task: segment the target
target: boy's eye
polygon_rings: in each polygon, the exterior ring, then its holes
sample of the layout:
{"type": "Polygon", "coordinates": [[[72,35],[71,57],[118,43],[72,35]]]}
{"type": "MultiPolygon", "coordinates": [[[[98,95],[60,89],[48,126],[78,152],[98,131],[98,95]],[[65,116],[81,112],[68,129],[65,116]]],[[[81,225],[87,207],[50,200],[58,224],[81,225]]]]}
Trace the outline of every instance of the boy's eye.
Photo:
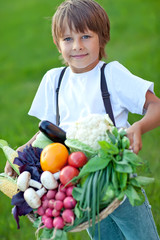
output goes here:
{"type": "Polygon", "coordinates": [[[71,37],[68,37],[64,38],[64,41],[70,41],[71,39],[71,37]]]}
{"type": "Polygon", "coordinates": [[[81,38],[86,39],[87,39],[91,37],[92,36],[86,35],[85,35],[81,38]]]}

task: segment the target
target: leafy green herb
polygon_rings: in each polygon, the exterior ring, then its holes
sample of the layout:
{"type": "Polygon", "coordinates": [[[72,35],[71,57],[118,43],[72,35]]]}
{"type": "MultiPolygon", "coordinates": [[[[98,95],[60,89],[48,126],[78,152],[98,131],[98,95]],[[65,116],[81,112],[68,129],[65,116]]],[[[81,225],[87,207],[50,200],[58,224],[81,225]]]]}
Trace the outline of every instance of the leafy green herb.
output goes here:
{"type": "Polygon", "coordinates": [[[126,173],[120,173],[122,172],[118,173],[119,185],[122,192],[126,187],[127,185],[128,174],[126,173]]]}
{"type": "Polygon", "coordinates": [[[107,155],[110,154],[114,155],[119,153],[119,150],[117,146],[112,143],[111,143],[104,141],[100,141],[98,142],[101,147],[101,149],[103,149],[106,153],[107,155]]]}
{"type": "Polygon", "coordinates": [[[106,168],[106,167],[111,160],[111,159],[108,158],[104,159],[106,158],[101,158],[97,156],[96,156],[92,158],[82,167],[82,168],[78,176],[73,178],[71,181],[74,181],[72,182],[76,181],[82,177],[88,174],[89,173],[95,172],[102,169],[106,168]]]}
{"type": "Polygon", "coordinates": [[[115,169],[117,172],[126,173],[132,173],[133,171],[132,166],[129,164],[123,161],[118,161],[120,162],[115,162],[115,169]]]}
{"type": "Polygon", "coordinates": [[[125,162],[129,163],[135,166],[141,166],[143,162],[141,158],[137,155],[131,151],[126,149],[125,149],[123,153],[122,161],[125,162]]]}
{"type": "Polygon", "coordinates": [[[129,140],[125,135],[122,139],[122,149],[128,149],[130,145],[130,141],[129,140]]]}
{"type": "Polygon", "coordinates": [[[137,206],[142,204],[144,202],[145,198],[140,189],[137,189],[130,185],[129,184],[127,188],[124,192],[128,198],[130,202],[133,206],[137,205],[137,206]]]}
{"type": "Polygon", "coordinates": [[[132,178],[130,179],[130,183],[134,186],[138,187],[142,187],[147,185],[153,182],[154,182],[154,178],[151,178],[142,176],[138,176],[134,178],[132,178]]]}
{"type": "Polygon", "coordinates": [[[64,230],[56,229],[52,228],[54,229],[50,229],[44,228],[41,234],[37,239],[38,240],[48,240],[46,239],[51,240],[51,239],[58,240],[67,240],[68,238],[67,239],[67,234],[64,230]]]}

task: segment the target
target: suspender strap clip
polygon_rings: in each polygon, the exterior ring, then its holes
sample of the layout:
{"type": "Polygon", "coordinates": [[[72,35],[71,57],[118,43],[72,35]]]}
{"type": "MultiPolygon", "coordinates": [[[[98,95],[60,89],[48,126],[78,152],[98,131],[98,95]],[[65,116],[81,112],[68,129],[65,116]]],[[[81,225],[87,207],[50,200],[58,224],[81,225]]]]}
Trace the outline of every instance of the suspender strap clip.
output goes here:
{"type": "Polygon", "coordinates": [[[108,99],[110,96],[111,95],[107,92],[103,92],[102,95],[103,100],[104,99],[108,99]]]}

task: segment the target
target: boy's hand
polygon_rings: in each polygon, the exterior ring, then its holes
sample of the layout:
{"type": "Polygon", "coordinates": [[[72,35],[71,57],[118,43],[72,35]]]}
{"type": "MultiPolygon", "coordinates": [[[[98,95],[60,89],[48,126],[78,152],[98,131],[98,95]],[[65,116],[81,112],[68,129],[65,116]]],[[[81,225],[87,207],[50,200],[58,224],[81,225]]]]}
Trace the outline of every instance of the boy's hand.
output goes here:
{"type": "Polygon", "coordinates": [[[160,99],[153,94],[153,93],[148,90],[146,94],[146,100],[144,106],[145,112],[146,110],[144,117],[140,120],[136,122],[131,126],[127,129],[127,135],[130,141],[131,146],[133,150],[136,154],[141,150],[142,146],[142,140],[141,138],[142,134],[143,134],[159,126],[160,126],[160,99]]]}
{"type": "Polygon", "coordinates": [[[16,177],[17,175],[17,174],[13,169],[7,160],[4,170],[4,172],[8,175],[12,177],[16,177]]]}
{"type": "Polygon", "coordinates": [[[142,148],[142,141],[141,134],[142,136],[140,125],[139,126],[138,122],[135,123],[127,129],[127,137],[129,138],[130,142],[130,147],[131,145],[130,149],[132,149],[134,153],[138,154],[138,153],[142,148]]]}

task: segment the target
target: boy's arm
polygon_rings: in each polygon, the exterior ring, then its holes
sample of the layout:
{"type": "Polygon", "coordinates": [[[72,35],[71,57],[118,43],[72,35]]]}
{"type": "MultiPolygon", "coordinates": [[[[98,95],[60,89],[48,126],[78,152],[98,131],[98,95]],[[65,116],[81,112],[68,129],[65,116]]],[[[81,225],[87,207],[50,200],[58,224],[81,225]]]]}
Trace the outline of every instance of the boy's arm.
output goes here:
{"type": "MultiPolygon", "coordinates": [[[[8,161],[7,160],[4,170],[4,172],[10,176],[14,176],[13,177],[17,176],[16,172],[14,171],[8,161]]],[[[27,143],[17,149],[17,151],[23,151],[24,148],[28,145],[32,144],[32,143],[36,138],[39,133],[38,131],[27,143]]]]}
{"type": "Polygon", "coordinates": [[[136,122],[131,126],[128,128],[127,132],[127,136],[129,137],[132,149],[137,154],[142,147],[142,142],[141,135],[159,126],[160,126],[160,99],[153,94],[152,92],[148,91],[147,90],[146,96],[146,100],[144,106],[144,110],[145,108],[146,112],[143,118],[140,120],[136,122]]]}

